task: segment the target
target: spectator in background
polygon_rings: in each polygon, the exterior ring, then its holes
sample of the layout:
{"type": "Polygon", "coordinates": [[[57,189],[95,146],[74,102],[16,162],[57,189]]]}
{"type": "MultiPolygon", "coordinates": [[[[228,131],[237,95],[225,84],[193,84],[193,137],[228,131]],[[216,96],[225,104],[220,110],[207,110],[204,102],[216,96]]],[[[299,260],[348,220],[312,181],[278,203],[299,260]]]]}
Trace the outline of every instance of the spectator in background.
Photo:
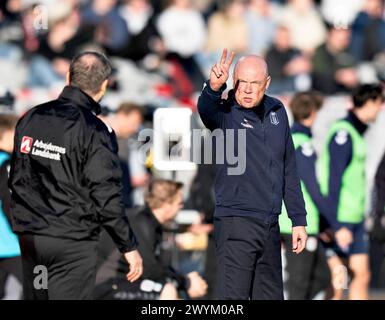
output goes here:
{"type": "Polygon", "coordinates": [[[351,36],[351,30],[347,29],[337,28],[331,26],[328,34],[326,43],[318,47],[313,57],[312,63],[313,65],[312,79],[313,83],[313,88],[326,94],[334,94],[338,92],[345,92],[350,90],[358,84],[358,74],[356,68],[356,62],[352,55],[348,52],[351,36]]]}
{"type": "Polygon", "coordinates": [[[5,0],[0,2],[0,58],[11,58],[15,56],[15,55],[20,56],[20,52],[17,48],[22,45],[23,37],[23,32],[21,22],[21,15],[22,5],[20,0],[5,0]]]}
{"type": "Polygon", "coordinates": [[[95,294],[97,299],[108,297],[117,293],[121,296],[132,297],[139,299],[159,299],[163,297],[167,299],[178,299],[178,290],[186,291],[190,298],[199,298],[205,295],[207,288],[207,284],[196,271],[183,276],[171,267],[170,262],[164,261],[162,257],[163,226],[174,219],[179,211],[183,207],[182,184],[177,182],[166,180],[155,180],[150,185],[145,197],[146,206],[131,213],[128,218],[137,235],[139,243],[138,250],[143,258],[144,272],[137,284],[129,284],[124,277],[127,268],[114,247],[110,238],[104,233],[99,244],[99,258],[103,264],[99,269],[97,278],[103,278],[104,284],[97,286],[95,294]],[[167,294],[163,292],[166,287],[167,294]]]}
{"type": "Polygon", "coordinates": [[[119,55],[134,61],[141,61],[150,54],[161,52],[163,48],[161,40],[155,24],[152,5],[148,0],[125,0],[123,4],[119,9],[120,14],[126,22],[129,34],[130,34],[130,39],[121,51],[119,55]]]}
{"type": "Polygon", "coordinates": [[[252,54],[264,55],[269,48],[273,40],[276,28],[273,13],[274,15],[274,8],[269,0],[251,0],[247,7],[246,16],[246,21],[248,26],[249,44],[248,52],[252,54]]]}
{"type": "Polygon", "coordinates": [[[202,15],[205,21],[207,22],[208,17],[215,11],[217,10],[217,6],[218,1],[216,0],[194,0],[194,6],[202,15]]]}
{"type": "Polygon", "coordinates": [[[157,22],[157,27],[164,43],[165,49],[168,53],[167,59],[173,64],[174,68],[181,66],[184,71],[191,80],[192,91],[199,91],[201,88],[201,84],[204,79],[200,69],[195,60],[194,55],[198,53],[203,48],[206,36],[206,27],[202,16],[198,11],[193,8],[191,0],[169,0],[166,8],[159,16],[157,22]]]}
{"type": "MultiPolygon", "coordinates": [[[[290,44],[290,34],[288,28],[284,26],[280,26],[276,32],[273,46],[267,51],[266,58],[270,66],[270,74],[274,81],[269,88],[270,93],[275,94],[285,92],[291,92],[299,88],[296,88],[296,78],[298,79],[300,75],[306,75],[310,73],[311,69],[311,64],[308,58],[302,54],[299,50],[293,48],[290,44]]],[[[309,89],[307,88],[300,88],[302,89],[309,89]]]]}
{"type": "Polygon", "coordinates": [[[129,34],[125,20],[121,16],[117,8],[117,0],[92,0],[90,4],[85,7],[81,15],[82,25],[88,27],[92,27],[96,29],[95,34],[95,38],[96,42],[105,48],[110,54],[114,54],[120,51],[126,45],[129,40],[129,34]]]}
{"type": "Polygon", "coordinates": [[[326,37],[326,29],[323,23],[322,18],[316,9],[313,0],[290,0],[288,5],[283,10],[280,19],[281,24],[286,25],[290,31],[291,39],[291,45],[295,48],[304,52],[312,54],[316,48],[324,42],[326,37]]]}
{"type": "Polygon", "coordinates": [[[322,0],[321,3],[320,9],[324,19],[328,24],[336,26],[345,27],[351,25],[355,19],[357,15],[363,7],[365,0],[337,0],[339,1],[331,0],[322,0]]]}
{"type": "MultiPolygon", "coordinates": [[[[0,271],[6,275],[14,275],[21,285],[23,280],[22,275],[22,265],[20,255],[20,250],[18,236],[14,234],[11,228],[10,205],[11,195],[8,186],[8,174],[10,162],[10,158],[13,148],[14,132],[18,118],[16,116],[8,115],[0,115],[0,205],[1,203],[0,212],[0,271]]],[[[1,300],[5,291],[4,288],[0,287],[0,298],[1,300]]],[[[0,283],[1,286],[5,283],[0,283]]]]}
{"type": "Polygon", "coordinates": [[[65,2],[60,2],[49,7],[48,14],[48,33],[41,39],[38,52],[33,57],[31,61],[29,73],[28,86],[33,87],[44,87],[49,88],[62,85],[65,81],[66,72],[68,72],[71,59],[78,51],[79,47],[92,37],[87,38],[86,35],[80,32],[79,18],[76,12],[72,11],[71,5],[65,2]]]}
{"type": "Polygon", "coordinates": [[[166,50],[169,52],[175,53],[184,58],[191,57],[203,48],[204,43],[206,36],[206,31],[203,19],[199,12],[192,7],[191,0],[170,0],[168,6],[159,16],[157,26],[164,42],[166,50]]]}
{"type": "Polygon", "coordinates": [[[321,217],[327,218],[327,209],[326,200],[321,193],[316,172],[316,165],[317,157],[312,140],[312,127],[316,119],[317,114],[321,108],[323,103],[323,98],[319,93],[311,92],[302,92],[295,94],[290,103],[290,109],[294,118],[294,122],[291,131],[295,149],[298,171],[301,181],[301,186],[304,197],[307,215],[307,220],[308,224],[306,230],[309,236],[307,246],[302,254],[297,256],[290,250],[291,236],[291,223],[287,215],[285,207],[283,207],[282,213],[279,218],[280,228],[283,244],[285,248],[286,266],[285,270],[287,275],[286,287],[287,299],[292,300],[310,300],[315,299],[320,293],[322,294],[329,287],[330,279],[330,274],[326,260],[324,248],[321,245],[318,238],[320,230],[320,221],[321,217]]]}
{"type": "MultiPolygon", "coordinates": [[[[212,65],[214,65],[220,58],[224,47],[238,54],[246,53],[249,48],[249,28],[245,19],[246,7],[245,1],[239,0],[223,0],[219,2],[219,10],[211,15],[208,20],[208,35],[204,52],[199,55],[199,60],[202,68],[207,78],[210,74],[212,65]]],[[[230,75],[230,81],[232,76],[230,75]]]]}
{"type": "Polygon", "coordinates": [[[19,21],[20,16],[20,12],[22,8],[22,4],[21,0],[5,0],[0,2],[0,26],[3,27],[3,25],[13,21],[19,21]]]}
{"type": "Polygon", "coordinates": [[[154,10],[154,14],[157,16],[161,13],[164,8],[165,2],[166,0],[161,1],[157,0],[150,0],[152,6],[154,10]]]}
{"type": "Polygon", "coordinates": [[[143,205],[142,201],[144,193],[144,189],[148,184],[149,180],[149,176],[145,167],[145,159],[142,159],[139,150],[140,145],[135,135],[139,132],[143,122],[143,108],[137,105],[130,103],[122,103],[119,107],[114,116],[110,117],[110,123],[116,134],[119,148],[119,158],[120,158],[124,174],[123,186],[125,190],[125,200],[126,208],[132,207],[132,205],[143,205]]]}
{"type": "Polygon", "coordinates": [[[221,9],[210,17],[208,21],[208,36],[205,50],[210,53],[214,53],[216,57],[215,61],[220,57],[223,47],[228,48],[229,51],[233,51],[237,53],[246,53],[248,49],[248,27],[245,18],[246,6],[244,0],[223,0],[222,3],[221,9]]]}
{"type": "MultiPolygon", "coordinates": [[[[34,25],[36,21],[36,10],[38,10],[38,4],[31,4],[25,7],[22,13],[21,18],[23,33],[23,47],[27,53],[35,53],[39,47],[39,33],[36,29],[34,25]]],[[[44,35],[46,30],[38,30],[43,33],[40,35],[44,35]]]]}
{"type": "Polygon", "coordinates": [[[364,10],[359,13],[352,26],[351,52],[358,61],[372,61],[377,54],[385,51],[385,31],[384,8],[384,0],[366,0],[365,3],[364,10]]]}
{"type": "Polygon", "coordinates": [[[17,89],[23,86],[25,82],[26,67],[23,63],[24,54],[25,50],[24,45],[24,38],[25,34],[23,29],[22,18],[23,17],[22,12],[23,8],[21,0],[2,0],[0,3],[0,73],[8,76],[0,78],[0,88],[3,88],[12,90],[17,89]]]}

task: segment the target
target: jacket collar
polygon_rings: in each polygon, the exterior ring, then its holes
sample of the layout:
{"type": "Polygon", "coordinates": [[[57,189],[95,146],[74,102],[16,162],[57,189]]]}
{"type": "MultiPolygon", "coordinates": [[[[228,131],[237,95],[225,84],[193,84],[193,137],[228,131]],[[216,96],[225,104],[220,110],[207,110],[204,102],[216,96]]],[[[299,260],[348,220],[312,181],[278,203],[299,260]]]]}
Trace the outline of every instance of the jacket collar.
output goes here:
{"type": "Polygon", "coordinates": [[[298,122],[294,122],[292,126],[291,131],[293,133],[302,133],[310,137],[312,137],[312,135],[311,128],[308,127],[298,122]]]}
{"type": "Polygon", "coordinates": [[[346,118],[345,119],[353,125],[358,132],[362,135],[363,135],[366,130],[367,130],[368,126],[360,120],[358,118],[355,114],[354,112],[350,111],[349,112],[346,118]]]}
{"type": "Polygon", "coordinates": [[[144,208],[143,212],[149,217],[152,224],[156,229],[162,229],[162,226],[155,216],[150,207],[146,204],[144,208]]]}
{"type": "Polygon", "coordinates": [[[59,97],[59,99],[68,100],[72,102],[78,106],[85,108],[91,111],[97,115],[101,113],[101,107],[99,103],[95,101],[88,95],[78,88],[77,87],[69,86],[65,86],[62,92],[59,97]]]}

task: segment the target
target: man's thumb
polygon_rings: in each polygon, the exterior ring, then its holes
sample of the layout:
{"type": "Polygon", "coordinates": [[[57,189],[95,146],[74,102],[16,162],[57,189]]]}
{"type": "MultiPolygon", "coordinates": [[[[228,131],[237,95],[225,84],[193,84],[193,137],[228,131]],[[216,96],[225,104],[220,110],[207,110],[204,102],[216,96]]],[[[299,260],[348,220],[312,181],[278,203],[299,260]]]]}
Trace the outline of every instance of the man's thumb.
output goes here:
{"type": "Polygon", "coordinates": [[[293,250],[296,250],[298,246],[297,241],[297,236],[294,234],[293,233],[292,244],[293,250]]]}

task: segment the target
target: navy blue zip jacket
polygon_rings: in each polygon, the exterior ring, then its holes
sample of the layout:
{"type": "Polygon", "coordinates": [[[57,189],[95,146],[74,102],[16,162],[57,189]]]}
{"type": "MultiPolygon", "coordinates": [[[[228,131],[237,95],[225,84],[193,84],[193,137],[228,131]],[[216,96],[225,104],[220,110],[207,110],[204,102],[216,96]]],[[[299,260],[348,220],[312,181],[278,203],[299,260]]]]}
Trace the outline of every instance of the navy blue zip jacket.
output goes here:
{"type": "MultiPolygon", "coordinates": [[[[227,169],[233,166],[225,158],[224,164],[217,164],[216,183],[215,187],[216,199],[216,205],[215,216],[249,216],[261,219],[266,222],[276,222],[281,211],[283,198],[293,226],[306,226],[306,212],[296,165],[296,158],[286,111],[283,105],[279,100],[265,95],[259,106],[249,109],[241,107],[235,100],[234,91],[230,91],[226,101],[220,97],[227,86],[223,86],[218,92],[212,90],[208,81],[198,100],[198,110],[201,118],[206,127],[211,130],[220,129],[235,129],[235,138],[239,129],[246,130],[246,167],[244,173],[239,175],[229,175],[227,169]]],[[[243,150],[238,150],[237,138],[235,143],[233,152],[239,155],[243,150]]]]}

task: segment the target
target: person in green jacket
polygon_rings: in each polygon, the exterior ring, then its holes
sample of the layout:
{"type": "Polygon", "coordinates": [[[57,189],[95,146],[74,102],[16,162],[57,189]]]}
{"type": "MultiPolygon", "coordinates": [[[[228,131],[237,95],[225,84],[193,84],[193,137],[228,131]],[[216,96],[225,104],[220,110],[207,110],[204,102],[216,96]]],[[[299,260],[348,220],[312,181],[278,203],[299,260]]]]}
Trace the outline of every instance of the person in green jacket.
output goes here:
{"type": "Polygon", "coordinates": [[[369,124],[375,121],[380,111],[384,101],[383,88],[376,84],[365,84],[356,89],[352,96],[353,100],[353,107],[345,118],[337,121],[331,127],[326,137],[326,144],[322,155],[319,161],[320,183],[322,194],[328,198],[330,222],[330,227],[335,231],[335,241],[331,242],[327,251],[328,262],[332,275],[332,281],[334,288],[334,299],[343,299],[343,289],[348,289],[348,270],[343,263],[347,258],[347,265],[351,272],[352,276],[349,288],[349,299],[368,299],[368,288],[370,277],[368,251],[368,238],[364,224],[364,220],[367,200],[366,195],[367,184],[366,180],[365,165],[367,152],[364,134],[369,124]]]}
{"type": "Polygon", "coordinates": [[[323,97],[318,93],[310,91],[295,94],[290,103],[290,109],[293,115],[294,121],[291,131],[295,149],[298,171],[301,181],[301,186],[306,208],[308,225],[305,229],[309,235],[307,245],[302,255],[296,255],[290,250],[291,236],[291,224],[284,206],[279,222],[281,234],[285,255],[285,294],[287,299],[292,300],[302,300],[319,299],[330,285],[330,276],[323,246],[320,243],[318,237],[320,229],[320,217],[323,217],[327,207],[325,203],[325,199],[321,193],[316,173],[316,164],[317,156],[312,144],[312,133],[311,129],[319,110],[322,106],[323,102],[323,97]]]}

